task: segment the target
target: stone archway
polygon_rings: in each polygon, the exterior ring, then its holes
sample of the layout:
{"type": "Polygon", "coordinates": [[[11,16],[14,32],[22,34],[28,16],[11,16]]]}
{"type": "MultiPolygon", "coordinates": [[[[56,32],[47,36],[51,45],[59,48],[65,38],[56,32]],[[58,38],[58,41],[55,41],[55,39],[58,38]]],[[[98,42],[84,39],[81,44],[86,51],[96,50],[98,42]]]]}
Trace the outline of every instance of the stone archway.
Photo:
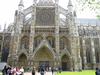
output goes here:
{"type": "Polygon", "coordinates": [[[27,66],[27,62],[28,64],[27,59],[27,58],[25,54],[23,52],[19,57],[18,59],[18,63],[19,67],[24,66],[24,67],[27,66]]]}
{"type": "Polygon", "coordinates": [[[50,69],[48,68],[54,66],[54,56],[51,50],[50,50],[46,47],[44,46],[42,47],[36,52],[34,56],[34,61],[33,62],[35,66],[35,67],[44,66],[46,70],[47,69],[50,69]]]}
{"type": "Polygon", "coordinates": [[[70,71],[71,69],[71,64],[70,59],[66,54],[62,56],[61,60],[62,70],[65,71],[70,71]]]}

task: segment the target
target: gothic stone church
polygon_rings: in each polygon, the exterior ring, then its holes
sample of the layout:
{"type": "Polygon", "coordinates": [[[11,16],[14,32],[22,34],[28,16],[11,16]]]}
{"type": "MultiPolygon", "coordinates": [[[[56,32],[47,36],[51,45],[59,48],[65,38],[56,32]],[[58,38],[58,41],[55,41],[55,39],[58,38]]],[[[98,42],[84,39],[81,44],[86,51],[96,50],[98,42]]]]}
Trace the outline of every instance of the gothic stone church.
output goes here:
{"type": "Polygon", "coordinates": [[[75,10],[73,10],[73,6],[71,0],[69,0],[68,4],[66,4],[66,5],[68,9],[65,9],[58,4],[59,1],[57,0],[51,1],[53,0],[33,0],[33,4],[29,7],[25,9],[24,8],[23,0],[20,0],[20,2],[18,6],[18,10],[15,11],[14,21],[12,25],[11,23],[6,30],[5,28],[3,33],[2,31],[0,34],[0,38],[1,60],[6,62],[13,66],[18,66],[31,67],[35,66],[36,67],[43,65],[46,67],[55,67],[53,68],[61,67],[63,71],[70,70],[90,69],[93,69],[100,66],[100,22],[99,20],[91,19],[79,19],[77,18],[75,10]],[[63,15],[64,17],[60,16],[63,15]]]}

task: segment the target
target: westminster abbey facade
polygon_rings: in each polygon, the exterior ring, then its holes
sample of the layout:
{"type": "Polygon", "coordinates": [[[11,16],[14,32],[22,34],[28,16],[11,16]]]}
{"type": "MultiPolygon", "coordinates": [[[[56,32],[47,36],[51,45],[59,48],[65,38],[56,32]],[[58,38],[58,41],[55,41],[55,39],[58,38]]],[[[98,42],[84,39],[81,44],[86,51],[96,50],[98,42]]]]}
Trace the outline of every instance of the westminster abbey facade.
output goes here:
{"type": "Polygon", "coordinates": [[[55,67],[53,68],[61,67],[64,71],[68,70],[74,71],[72,70],[89,69],[95,69],[95,68],[100,66],[100,22],[99,20],[85,19],[79,19],[76,17],[76,13],[73,9],[73,6],[71,0],[69,0],[68,5],[66,4],[68,9],[65,9],[58,4],[59,1],[57,0],[51,1],[53,0],[33,0],[33,5],[25,9],[24,8],[23,0],[20,0],[20,2],[18,6],[18,10],[15,11],[14,21],[13,24],[9,25],[7,29],[4,29],[4,31],[0,33],[0,40],[1,62],[6,62],[10,64],[11,66],[15,66],[34,67],[32,66],[38,67],[42,65],[43,65],[46,67],[55,67]],[[61,15],[65,16],[64,17],[63,19],[61,15]]]}

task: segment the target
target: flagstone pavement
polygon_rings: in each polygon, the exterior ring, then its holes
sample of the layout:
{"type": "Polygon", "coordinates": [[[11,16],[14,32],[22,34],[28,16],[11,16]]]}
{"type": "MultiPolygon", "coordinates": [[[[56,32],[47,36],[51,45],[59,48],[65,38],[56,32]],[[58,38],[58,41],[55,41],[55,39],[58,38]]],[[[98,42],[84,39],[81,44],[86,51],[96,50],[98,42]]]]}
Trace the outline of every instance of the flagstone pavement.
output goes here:
{"type": "MultiPolygon", "coordinates": [[[[43,75],[52,75],[52,72],[45,72],[45,74],[43,75]]],[[[25,72],[24,75],[32,75],[31,72],[25,72]]],[[[36,72],[36,75],[40,75],[40,73],[38,72],[36,72]]],[[[53,75],[55,75],[54,73],[53,75]]]]}

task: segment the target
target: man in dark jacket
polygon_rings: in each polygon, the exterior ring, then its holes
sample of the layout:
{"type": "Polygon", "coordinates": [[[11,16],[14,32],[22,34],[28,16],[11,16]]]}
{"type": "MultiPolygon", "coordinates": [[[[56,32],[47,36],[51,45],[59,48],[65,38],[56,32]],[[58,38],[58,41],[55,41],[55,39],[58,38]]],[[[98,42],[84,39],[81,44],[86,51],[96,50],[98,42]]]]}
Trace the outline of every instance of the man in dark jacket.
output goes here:
{"type": "Polygon", "coordinates": [[[97,67],[96,70],[95,75],[100,75],[100,71],[97,67]]]}
{"type": "Polygon", "coordinates": [[[43,75],[44,75],[44,68],[42,66],[40,69],[40,74],[43,75]]]}

